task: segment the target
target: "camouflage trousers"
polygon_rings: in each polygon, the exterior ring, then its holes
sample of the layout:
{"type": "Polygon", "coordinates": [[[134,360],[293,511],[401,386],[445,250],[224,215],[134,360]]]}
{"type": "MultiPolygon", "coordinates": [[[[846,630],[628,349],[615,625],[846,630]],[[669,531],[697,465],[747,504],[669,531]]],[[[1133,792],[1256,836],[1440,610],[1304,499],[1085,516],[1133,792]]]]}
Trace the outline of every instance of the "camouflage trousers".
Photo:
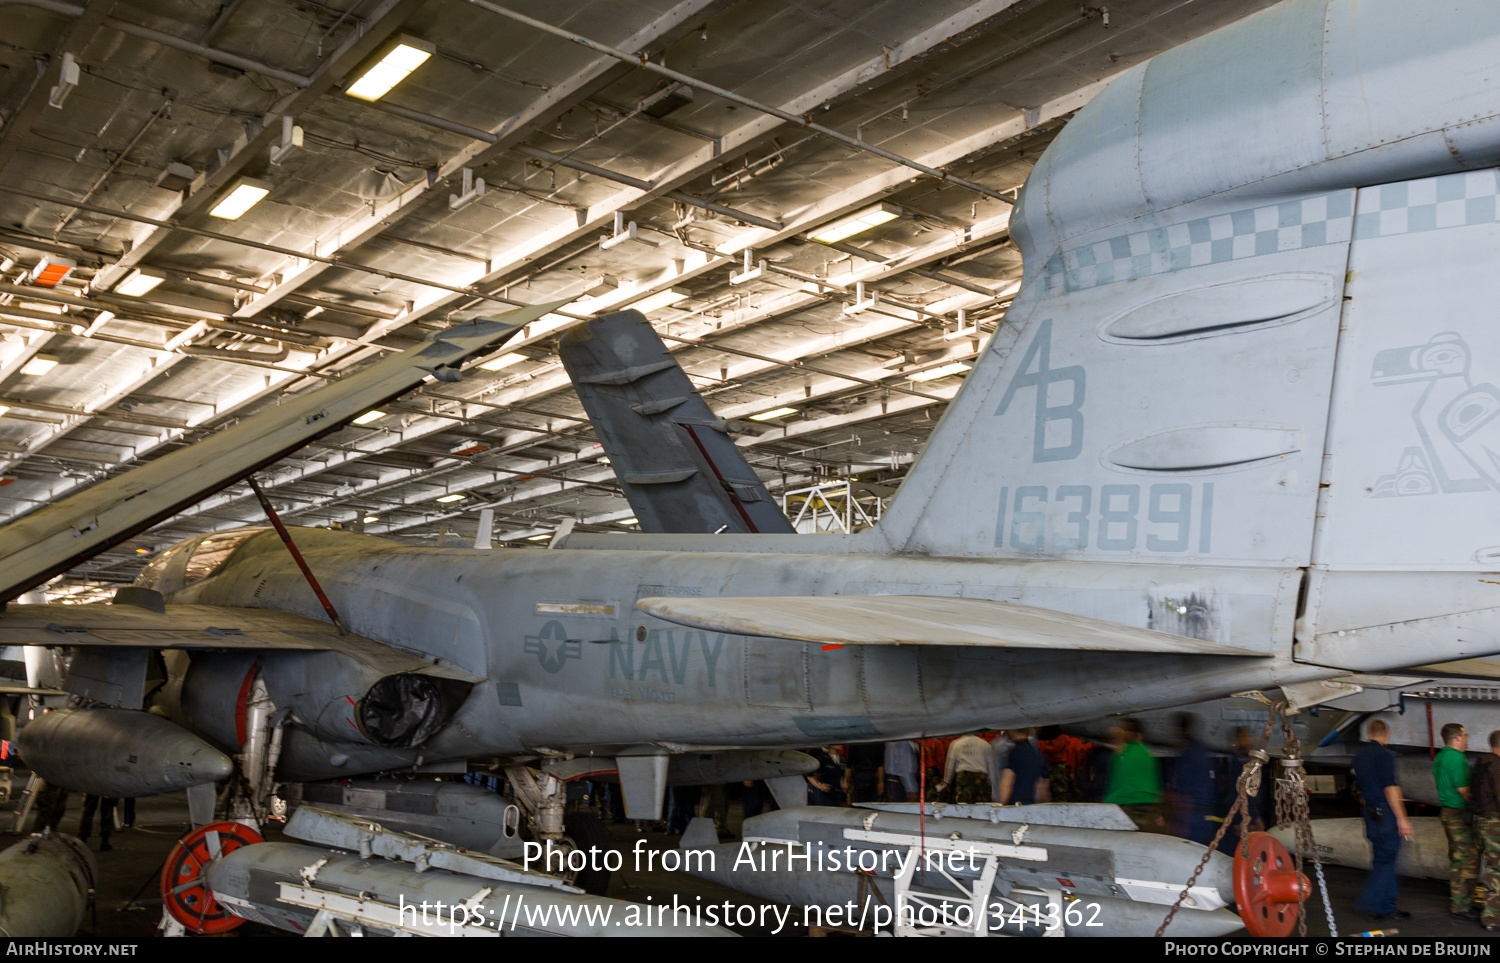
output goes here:
{"type": "Polygon", "coordinates": [[[1450,872],[1450,913],[1463,913],[1469,911],[1473,901],[1475,884],[1478,873],[1479,851],[1474,829],[1465,823],[1466,810],[1447,807],[1442,807],[1440,819],[1448,841],[1450,872]]]}
{"type": "Polygon", "coordinates": [[[1482,921],[1485,925],[1500,923],[1500,813],[1484,813],[1476,815],[1473,831],[1474,838],[1482,847],[1485,867],[1481,882],[1485,890],[1482,921]]]}
{"type": "Polygon", "coordinates": [[[1162,809],[1159,803],[1152,804],[1126,804],[1119,806],[1135,824],[1140,831],[1154,833],[1164,833],[1166,828],[1162,813],[1162,809]]]}
{"type": "Polygon", "coordinates": [[[990,777],[984,773],[969,771],[958,771],[955,776],[954,789],[954,803],[989,803],[993,797],[990,777]]]}

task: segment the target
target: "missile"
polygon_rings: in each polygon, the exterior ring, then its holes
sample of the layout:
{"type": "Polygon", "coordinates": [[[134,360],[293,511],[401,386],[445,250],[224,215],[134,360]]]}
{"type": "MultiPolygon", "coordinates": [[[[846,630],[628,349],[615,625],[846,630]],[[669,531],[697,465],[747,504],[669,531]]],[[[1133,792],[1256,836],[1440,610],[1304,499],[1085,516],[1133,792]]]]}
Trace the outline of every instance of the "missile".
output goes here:
{"type": "MultiPolygon", "coordinates": [[[[702,851],[702,858],[685,866],[695,875],[761,898],[826,912],[854,906],[853,918],[884,925],[898,913],[912,913],[907,922],[955,932],[980,926],[990,931],[1029,935],[1059,930],[1075,936],[1152,936],[1207,850],[1187,840],[1138,832],[1117,807],[1086,804],[1026,806],[929,806],[924,826],[915,804],[890,804],[864,809],[808,807],[765,813],[744,823],[742,844],[712,844],[711,825],[699,820],[683,837],[683,849],[702,851]],[[922,906],[943,906],[943,911],[924,919],[922,906]]],[[[1234,895],[1233,859],[1215,851],[1167,931],[1174,936],[1220,936],[1242,928],[1241,919],[1226,908],[1234,895]]]]}
{"type": "Polygon", "coordinates": [[[235,768],[228,756],[166,719],[142,711],[97,707],[51,710],[27,724],[21,731],[18,741],[20,753],[29,768],[48,782],[72,790],[109,797],[126,798],[170,792],[227,778],[235,768]]]}
{"type": "Polygon", "coordinates": [[[494,792],[465,783],[432,781],[356,780],[283,784],[279,793],[293,812],[307,805],[376,821],[389,830],[435,838],[462,848],[504,858],[516,858],[522,855],[522,843],[518,835],[519,809],[494,792]]]}
{"type": "MultiPolygon", "coordinates": [[[[705,919],[695,903],[676,913],[668,908],[591,896],[555,876],[531,871],[510,861],[459,851],[451,845],[394,831],[370,821],[306,805],[286,824],[287,835],[320,844],[258,843],[231,849],[214,844],[203,848],[211,856],[199,876],[189,878],[201,863],[169,865],[163,882],[163,893],[192,889],[198,881],[212,898],[200,906],[200,914],[218,912],[311,936],[330,924],[362,935],[366,930],[393,935],[465,936],[532,935],[571,936],[734,936],[733,932],[705,919]]],[[[170,902],[167,909],[188,928],[193,928],[192,913],[178,916],[170,902]]],[[[194,833],[182,841],[191,850],[194,833]]]]}
{"type": "Polygon", "coordinates": [[[36,937],[71,938],[84,918],[97,875],[94,858],[82,842],[71,836],[47,832],[31,835],[0,853],[0,938],[36,937]]]}
{"type": "MultiPolygon", "coordinates": [[[[1447,840],[1439,819],[1435,817],[1419,817],[1410,819],[1414,833],[1413,839],[1402,841],[1396,868],[1397,873],[1409,877],[1448,880],[1449,868],[1447,840]]],[[[1364,834],[1363,818],[1330,818],[1311,820],[1311,826],[1318,857],[1322,862],[1368,871],[1371,863],[1371,847],[1364,834]]],[[[1277,827],[1269,831],[1290,849],[1295,845],[1291,827],[1277,827]]]]}

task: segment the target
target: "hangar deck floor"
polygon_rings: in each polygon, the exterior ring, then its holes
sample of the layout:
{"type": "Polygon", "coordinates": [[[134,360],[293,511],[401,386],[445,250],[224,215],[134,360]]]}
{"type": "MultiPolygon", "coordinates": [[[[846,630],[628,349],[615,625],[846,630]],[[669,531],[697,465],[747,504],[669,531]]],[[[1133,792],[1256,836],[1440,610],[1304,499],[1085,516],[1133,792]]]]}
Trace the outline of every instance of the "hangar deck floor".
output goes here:
{"type": "MultiPolygon", "coordinates": [[[[101,874],[95,920],[85,924],[82,935],[127,939],[154,936],[161,905],[156,882],[160,867],[177,838],[189,828],[184,793],[139,799],[135,826],[112,835],[113,851],[97,854],[101,874]],[[131,898],[140,889],[141,896],[132,906],[131,898]]],[[[1357,932],[1370,927],[1395,925],[1402,936],[1465,937],[1488,935],[1475,924],[1452,920],[1447,913],[1446,884],[1431,880],[1402,879],[1401,906],[1414,916],[1394,924],[1374,924],[1354,912],[1352,906],[1363,884],[1363,872],[1339,867],[1326,868],[1339,924],[1345,932],[1357,932]]],[[[624,870],[613,877],[609,896],[620,899],[638,901],[701,897],[706,902],[728,900],[755,905],[765,902],[681,873],[635,870],[627,858],[624,870]]],[[[611,837],[623,851],[634,847],[637,834],[631,823],[610,825],[611,837]]],[[[77,834],[82,797],[73,793],[62,829],[77,834]]],[[[234,932],[239,938],[289,935],[257,924],[247,924],[234,932]]],[[[663,833],[644,833],[648,846],[655,849],[676,848],[676,838],[663,833]]],[[[1308,935],[1327,935],[1318,901],[1308,935]]],[[[728,829],[733,834],[739,826],[738,806],[732,806],[728,829]]],[[[11,804],[0,807],[0,825],[10,826],[11,804]]],[[[0,849],[10,845],[18,838],[14,833],[0,832],[0,849]]],[[[769,927],[740,930],[745,935],[771,935],[769,927]]],[[[781,935],[806,935],[806,929],[788,927],[781,935]]],[[[90,840],[91,848],[98,850],[98,836],[90,840]]],[[[274,830],[271,839],[281,838],[274,830]]]]}

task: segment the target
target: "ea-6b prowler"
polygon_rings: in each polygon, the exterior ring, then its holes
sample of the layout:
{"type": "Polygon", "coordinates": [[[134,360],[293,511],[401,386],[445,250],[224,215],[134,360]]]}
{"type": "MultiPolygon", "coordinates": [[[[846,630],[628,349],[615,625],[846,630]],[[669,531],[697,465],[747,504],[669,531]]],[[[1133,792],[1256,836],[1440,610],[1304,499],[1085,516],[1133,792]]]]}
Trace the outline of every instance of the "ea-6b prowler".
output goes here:
{"type": "MultiPolygon", "coordinates": [[[[1499,301],[1500,93],[1488,80],[1500,66],[1500,6],[1475,0],[1430,7],[1417,19],[1398,1],[1291,0],[1128,70],[1072,120],[1037,163],[1010,221],[1026,270],[1015,302],[878,528],[854,536],[573,536],[561,552],[416,548],[347,532],[298,531],[295,538],[345,625],[336,628],[273,532],[252,529],[196,537],[157,557],[122,604],[69,608],[11,605],[0,622],[0,643],[80,646],[94,691],[135,706],[158,649],[177,649],[161,703],[219,749],[241,753],[247,781],[263,795],[272,780],[312,780],[484,756],[506,759],[536,834],[562,837],[562,779],[617,771],[632,815],[656,815],[668,782],[795,772],[793,761],[757,750],[1067,721],[1417,665],[1426,676],[1500,651],[1500,329],[1490,315],[1499,301]]],[[[134,491],[129,474],[81,495],[104,528],[114,507],[177,483],[167,477],[134,491]]],[[[10,596],[59,569],[28,565],[12,534],[42,512],[7,527],[0,574],[10,596]]],[[[221,485],[260,462],[221,469],[221,485]]]]}

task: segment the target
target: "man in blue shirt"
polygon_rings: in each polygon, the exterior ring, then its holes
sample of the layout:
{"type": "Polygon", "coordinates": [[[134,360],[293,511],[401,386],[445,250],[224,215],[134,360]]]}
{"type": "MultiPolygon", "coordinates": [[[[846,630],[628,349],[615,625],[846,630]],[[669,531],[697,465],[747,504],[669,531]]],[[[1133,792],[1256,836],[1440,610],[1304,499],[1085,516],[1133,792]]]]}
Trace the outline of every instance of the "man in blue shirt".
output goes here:
{"type": "Polygon", "coordinates": [[[1211,842],[1218,825],[1209,821],[1217,800],[1217,791],[1214,778],[1213,763],[1206,746],[1196,738],[1196,716],[1182,711],[1176,718],[1178,737],[1181,750],[1174,762],[1170,784],[1175,806],[1174,834],[1205,845],[1211,842]]]}
{"type": "Polygon", "coordinates": [[[1396,909],[1397,881],[1395,868],[1401,840],[1411,838],[1413,831],[1405,812],[1400,788],[1395,777],[1394,755],[1386,748],[1390,731],[1383,720],[1375,719],[1368,724],[1366,734],[1368,741],[1355,757],[1353,769],[1356,785],[1360,794],[1366,835],[1372,846],[1372,864],[1366,887],[1356,903],[1356,908],[1377,920],[1410,918],[1411,913],[1396,909]]]}
{"type": "Polygon", "coordinates": [[[1009,752],[1005,770],[1000,774],[999,804],[1032,804],[1038,801],[1038,794],[1045,791],[1046,767],[1041,755],[1031,738],[1031,730],[1010,730],[1006,734],[1014,743],[1009,752]]]}

